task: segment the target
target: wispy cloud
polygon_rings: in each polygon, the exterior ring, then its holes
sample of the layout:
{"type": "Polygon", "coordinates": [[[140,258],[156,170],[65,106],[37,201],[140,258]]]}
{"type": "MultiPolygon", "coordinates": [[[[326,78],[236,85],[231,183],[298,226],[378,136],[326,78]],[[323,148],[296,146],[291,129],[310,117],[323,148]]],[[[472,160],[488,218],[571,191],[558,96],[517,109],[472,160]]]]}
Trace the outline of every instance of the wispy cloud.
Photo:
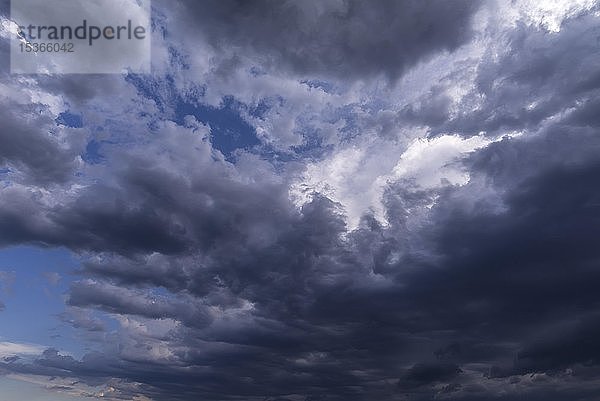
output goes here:
{"type": "Polygon", "coordinates": [[[17,343],[4,341],[0,341],[0,357],[3,358],[15,356],[23,356],[40,355],[47,348],[38,344],[17,343]]]}

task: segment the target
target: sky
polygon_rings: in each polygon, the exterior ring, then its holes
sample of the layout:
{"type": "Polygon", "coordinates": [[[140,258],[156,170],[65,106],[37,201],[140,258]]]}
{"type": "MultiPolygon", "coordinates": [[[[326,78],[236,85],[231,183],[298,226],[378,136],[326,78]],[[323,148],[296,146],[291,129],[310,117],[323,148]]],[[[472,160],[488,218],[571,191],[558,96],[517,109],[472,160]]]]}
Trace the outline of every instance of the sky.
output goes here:
{"type": "Polygon", "coordinates": [[[116,74],[11,74],[9,60],[10,17],[8,0],[0,0],[0,401],[125,401],[429,401],[596,401],[600,392],[600,39],[600,2],[592,0],[376,0],[239,1],[235,0],[153,0],[151,73],[116,74]]]}

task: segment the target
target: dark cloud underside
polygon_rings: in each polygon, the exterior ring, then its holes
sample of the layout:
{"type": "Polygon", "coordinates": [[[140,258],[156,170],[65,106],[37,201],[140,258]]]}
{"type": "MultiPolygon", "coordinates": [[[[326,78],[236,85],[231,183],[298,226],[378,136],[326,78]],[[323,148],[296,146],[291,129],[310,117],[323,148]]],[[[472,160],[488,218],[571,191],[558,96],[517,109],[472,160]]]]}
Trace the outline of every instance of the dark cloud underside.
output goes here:
{"type": "Polygon", "coordinates": [[[421,60],[441,51],[451,51],[471,39],[471,18],[479,6],[479,1],[456,1],[380,0],[369,2],[350,0],[305,1],[301,2],[261,0],[253,1],[226,0],[222,1],[185,1],[177,4],[183,21],[194,21],[188,33],[197,33],[206,37],[213,46],[226,49],[231,47],[240,49],[243,55],[253,55],[259,63],[268,68],[291,70],[303,75],[319,75],[333,78],[350,76],[357,78],[380,74],[384,74],[394,79],[421,60]]]}

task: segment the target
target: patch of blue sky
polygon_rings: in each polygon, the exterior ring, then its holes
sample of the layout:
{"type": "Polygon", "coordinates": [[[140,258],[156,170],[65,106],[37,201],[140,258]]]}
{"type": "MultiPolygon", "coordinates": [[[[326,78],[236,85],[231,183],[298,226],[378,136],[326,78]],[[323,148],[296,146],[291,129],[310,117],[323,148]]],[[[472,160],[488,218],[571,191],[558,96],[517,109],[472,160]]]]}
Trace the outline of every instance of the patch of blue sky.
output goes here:
{"type": "Polygon", "coordinates": [[[241,112],[243,106],[232,97],[225,97],[217,108],[201,102],[205,89],[201,86],[193,88],[186,93],[181,93],[176,89],[173,78],[168,75],[161,79],[151,78],[142,75],[128,74],[125,79],[137,88],[139,94],[153,100],[156,104],[164,119],[169,119],[183,126],[186,115],[192,115],[199,121],[209,126],[211,130],[211,142],[214,148],[220,151],[229,160],[233,160],[235,151],[239,149],[248,150],[261,144],[256,134],[254,127],[243,118],[241,112]]]}
{"type": "Polygon", "coordinates": [[[264,119],[266,114],[272,107],[272,105],[266,100],[268,99],[261,99],[255,107],[249,108],[248,109],[248,114],[253,117],[255,118],[264,119]]]}
{"type": "Polygon", "coordinates": [[[185,116],[192,115],[199,121],[210,126],[211,132],[211,142],[214,148],[219,150],[229,160],[237,149],[243,149],[247,150],[261,143],[257,136],[254,128],[242,118],[238,110],[239,104],[231,97],[226,97],[219,108],[190,102],[181,99],[177,104],[175,111],[175,120],[178,124],[183,125],[185,116]]]}
{"type": "Polygon", "coordinates": [[[85,151],[81,156],[84,161],[89,164],[98,164],[103,163],[106,159],[102,149],[104,145],[117,145],[116,141],[109,140],[105,140],[91,139],[86,146],[85,151]]]}
{"type": "Polygon", "coordinates": [[[351,104],[343,107],[336,111],[336,115],[332,117],[331,122],[335,122],[336,118],[338,120],[343,119],[344,124],[338,131],[339,140],[342,142],[347,142],[361,135],[363,131],[363,128],[360,122],[356,112],[352,109],[357,106],[351,104]]]}
{"type": "Polygon", "coordinates": [[[102,141],[92,140],[87,144],[85,152],[82,157],[85,162],[89,164],[96,164],[100,163],[104,160],[104,156],[100,152],[102,141]]]}
{"type": "Polygon", "coordinates": [[[29,246],[16,246],[0,250],[0,269],[5,279],[0,292],[0,299],[5,305],[4,311],[0,312],[0,341],[36,344],[46,347],[51,347],[77,355],[82,355],[85,350],[85,344],[73,341],[74,330],[58,318],[65,310],[65,297],[70,284],[75,277],[73,273],[80,264],[68,250],[61,248],[48,249],[29,246]]]}
{"type": "Polygon", "coordinates": [[[79,128],[83,127],[83,118],[80,114],[71,113],[69,110],[64,112],[60,113],[56,120],[55,120],[57,124],[73,128],[79,128]]]}
{"type": "Polygon", "coordinates": [[[106,119],[103,126],[89,127],[88,128],[92,133],[92,139],[90,139],[86,145],[85,149],[81,155],[81,158],[88,164],[99,164],[105,162],[105,156],[103,152],[103,146],[108,145],[121,145],[123,146],[134,142],[135,140],[131,134],[133,130],[131,126],[128,125],[113,119],[106,119]]]}

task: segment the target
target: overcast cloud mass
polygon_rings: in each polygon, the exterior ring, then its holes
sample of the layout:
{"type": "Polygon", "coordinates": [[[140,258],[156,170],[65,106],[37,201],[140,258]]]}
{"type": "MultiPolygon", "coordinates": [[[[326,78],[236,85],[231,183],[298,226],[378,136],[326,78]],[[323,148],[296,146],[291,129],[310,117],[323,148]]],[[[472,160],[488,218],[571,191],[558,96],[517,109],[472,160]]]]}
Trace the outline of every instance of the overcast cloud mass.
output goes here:
{"type": "Polygon", "coordinates": [[[10,18],[6,0],[0,11],[0,378],[43,389],[44,400],[229,401],[360,401],[365,400],[534,401],[595,401],[600,394],[600,4],[593,0],[455,0],[154,1],[152,13],[152,75],[14,75],[8,70],[10,18]],[[49,320],[46,328],[23,312],[29,308],[49,320]],[[14,252],[33,263],[21,267],[14,252]]]}

